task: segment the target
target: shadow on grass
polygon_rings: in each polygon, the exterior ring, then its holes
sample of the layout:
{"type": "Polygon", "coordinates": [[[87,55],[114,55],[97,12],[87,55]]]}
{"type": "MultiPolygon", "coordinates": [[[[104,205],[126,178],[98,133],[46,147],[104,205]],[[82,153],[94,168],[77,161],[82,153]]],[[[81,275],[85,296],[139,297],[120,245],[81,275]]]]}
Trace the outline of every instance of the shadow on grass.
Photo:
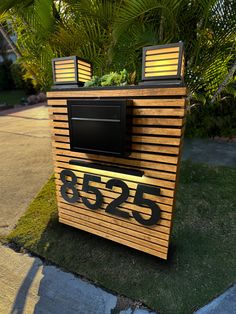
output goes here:
{"type": "Polygon", "coordinates": [[[190,313],[207,303],[214,297],[225,290],[235,279],[236,258],[234,248],[236,241],[235,227],[236,223],[236,195],[235,191],[236,173],[235,169],[211,167],[184,163],[182,167],[175,214],[174,225],[168,262],[159,259],[65,225],[58,223],[54,183],[52,179],[47,183],[36,199],[31,205],[26,214],[19,222],[16,228],[8,238],[27,248],[33,252],[72,272],[85,277],[97,284],[107,289],[140,301],[161,313],[190,313]]]}

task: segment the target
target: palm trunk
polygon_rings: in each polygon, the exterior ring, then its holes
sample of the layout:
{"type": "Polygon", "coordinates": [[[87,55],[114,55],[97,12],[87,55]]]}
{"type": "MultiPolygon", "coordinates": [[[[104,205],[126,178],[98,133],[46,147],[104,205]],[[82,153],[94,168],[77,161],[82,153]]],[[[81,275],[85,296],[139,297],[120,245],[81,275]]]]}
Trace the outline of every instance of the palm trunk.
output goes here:
{"type": "Polygon", "coordinates": [[[7,33],[2,25],[0,23],[0,32],[5,40],[6,40],[9,45],[15,54],[18,58],[21,57],[21,54],[19,50],[15,44],[11,39],[9,35],[7,33]]]}
{"type": "Polygon", "coordinates": [[[228,74],[213,96],[210,102],[210,104],[213,104],[222,91],[226,86],[229,81],[233,76],[235,71],[236,71],[236,59],[230,70],[228,74]]]}

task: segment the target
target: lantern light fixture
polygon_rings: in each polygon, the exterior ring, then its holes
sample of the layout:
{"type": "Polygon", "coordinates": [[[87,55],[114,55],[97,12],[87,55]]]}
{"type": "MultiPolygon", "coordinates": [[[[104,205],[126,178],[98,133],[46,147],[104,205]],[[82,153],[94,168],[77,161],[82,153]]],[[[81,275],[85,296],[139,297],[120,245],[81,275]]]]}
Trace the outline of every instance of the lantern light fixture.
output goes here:
{"type": "Polygon", "coordinates": [[[92,76],[92,67],[91,63],[87,61],[76,56],[72,56],[68,57],[56,58],[52,59],[53,79],[54,86],[56,86],[56,88],[75,87],[83,86],[85,82],[91,80],[92,76]]]}
{"type": "Polygon", "coordinates": [[[160,45],[144,47],[143,49],[142,68],[142,82],[138,83],[141,85],[154,85],[166,87],[183,86],[184,70],[184,55],[183,42],[174,43],[165,45],[160,45]]]}

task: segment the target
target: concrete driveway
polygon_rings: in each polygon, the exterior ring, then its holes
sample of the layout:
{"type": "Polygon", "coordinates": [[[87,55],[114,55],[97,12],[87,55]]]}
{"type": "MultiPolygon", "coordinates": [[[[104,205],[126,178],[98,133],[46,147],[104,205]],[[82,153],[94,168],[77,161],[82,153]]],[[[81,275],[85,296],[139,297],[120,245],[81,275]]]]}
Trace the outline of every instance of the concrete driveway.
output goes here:
{"type": "Polygon", "coordinates": [[[48,117],[48,108],[44,105],[39,106],[29,107],[22,110],[10,110],[0,112],[0,179],[0,235],[6,235],[14,226],[19,218],[24,212],[29,204],[39,191],[52,172],[53,168],[51,153],[51,136],[48,117]]]}

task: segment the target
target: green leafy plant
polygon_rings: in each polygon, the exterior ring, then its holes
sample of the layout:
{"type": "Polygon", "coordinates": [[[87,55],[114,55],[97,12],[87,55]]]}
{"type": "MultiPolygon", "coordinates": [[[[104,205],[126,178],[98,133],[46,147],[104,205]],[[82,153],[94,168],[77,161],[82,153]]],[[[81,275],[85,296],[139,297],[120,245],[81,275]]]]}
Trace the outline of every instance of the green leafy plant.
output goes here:
{"type": "Polygon", "coordinates": [[[111,72],[108,74],[104,75],[100,78],[97,76],[93,76],[91,80],[85,83],[85,87],[105,86],[123,86],[128,84],[128,75],[127,70],[123,69],[123,70],[118,73],[119,72],[111,72]]]}

